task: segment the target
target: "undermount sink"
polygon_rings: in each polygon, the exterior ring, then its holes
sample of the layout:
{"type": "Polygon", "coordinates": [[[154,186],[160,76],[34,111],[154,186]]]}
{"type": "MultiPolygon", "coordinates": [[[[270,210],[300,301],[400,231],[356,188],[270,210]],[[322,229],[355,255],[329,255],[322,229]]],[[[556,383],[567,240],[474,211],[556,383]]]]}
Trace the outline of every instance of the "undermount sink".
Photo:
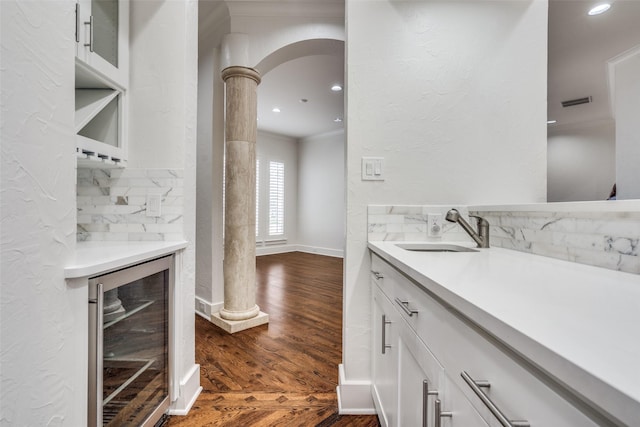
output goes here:
{"type": "Polygon", "coordinates": [[[428,252],[478,252],[478,250],[471,248],[463,246],[452,244],[430,243],[406,243],[404,244],[395,244],[399,248],[411,251],[428,252]]]}

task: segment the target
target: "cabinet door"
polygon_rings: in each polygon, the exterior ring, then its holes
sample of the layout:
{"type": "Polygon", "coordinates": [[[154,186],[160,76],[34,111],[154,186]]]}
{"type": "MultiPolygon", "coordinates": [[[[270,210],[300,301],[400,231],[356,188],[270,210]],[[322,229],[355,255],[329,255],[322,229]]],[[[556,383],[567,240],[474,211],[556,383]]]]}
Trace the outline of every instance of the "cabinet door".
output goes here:
{"type": "Polygon", "coordinates": [[[426,427],[434,425],[433,404],[441,391],[444,374],[443,369],[429,350],[411,329],[404,320],[399,319],[400,331],[398,341],[398,416],[398,426],[419,426],[426,427]]]}
{"type": "Polygon", "coordinates": [[[372,309],[372,329],[373,333],[372,342],[372,395],[382,427],[397,427],[397,357],[398,353],[397,342],[397,330],[398,324],[394,309],[387,297],[374,285],[372,309]]]}
{"type": "Polygon", "coordinates": [[[76,38],[77,44],[75,70],[75,125],[78,166],[109,168],[126,166],[127,156],[127,123],[128,101],[127,97],[128,77],[128,28],[129,2],[122,0],[79,0],[76,4],[76,38]]]}
{"type": "Polygon", "coordinates": [[[79,0],[76,7],[77,15],[76,24],[77,58],[105,77],[122,87],[128,87],[128,52],[129,2],[122,0],[79,0]]]}
{"type": "Polygon", "coordinates": [[[398,426],[405,427],[433,427],[439,425],[443,427],[487,427],[486,422],[449,378],[444,369],[429,349],[419,338],[404,319],[398,319],[399,326],[398,351],[398,426]],[[440,424],[436,423],[439,417],[440,424]]]}

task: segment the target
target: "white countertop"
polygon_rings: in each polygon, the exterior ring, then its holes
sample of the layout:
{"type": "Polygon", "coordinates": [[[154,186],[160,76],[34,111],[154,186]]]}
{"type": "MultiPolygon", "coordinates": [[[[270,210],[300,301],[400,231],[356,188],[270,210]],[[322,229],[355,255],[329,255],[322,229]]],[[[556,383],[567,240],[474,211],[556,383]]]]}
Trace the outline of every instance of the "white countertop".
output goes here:
{"type": "Polygon", "coordinates": [[[639,425],[640,415],[640,275],[620,272],[499,248],[481,249],[477,252],[413,252],[398,248],[395,244],[404,242],[369,242],[370,249],[424,287],[444,300],[481,327],[507,344],[523,356],[573,390],[629,425],[639,425]]]}
{"type": "Polygon", "coordinates": [[[69,279],[73,278],[88,277],[122,268],[169,254],[186,247],[187,241],[135,241],[109,242],[93,241],[89,242],[78,242],[73,260],[65,268],[65,278],[69,279]]]}

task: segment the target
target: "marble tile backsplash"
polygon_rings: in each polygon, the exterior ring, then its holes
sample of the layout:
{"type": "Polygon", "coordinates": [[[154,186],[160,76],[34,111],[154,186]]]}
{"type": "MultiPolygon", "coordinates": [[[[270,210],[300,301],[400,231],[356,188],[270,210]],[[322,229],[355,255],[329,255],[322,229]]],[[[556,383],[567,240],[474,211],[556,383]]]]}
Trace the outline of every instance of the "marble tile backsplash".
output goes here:
{"type": "Polygon", "coordinates": [[[606,212],[600,211],[561,212],[533,211],[478,211],[474,213],[487,219],[490,223],[491,245],[590,265],[632,273],[640,274],[640,211],[630,211],[606,212]]]}
{"type": "MultiPolygon", "coordinates": [[[[584,210],[573,211],[566,208],[560,211],[527,209],[516,210],[512,209],[501,211],[496,209],[486,210],[480,207],[470,207],[455,206],[468,221],[469,214],[482,216],[490,222],[490,241],[492,247],[500,247],[629,273],[640,274],[640,211],[584,210]]],[[[459,225],[444,221],[444,215],[453,206],[415,206],[395,205],[391,206],[369,205],[368,210],[368,240],[373,241],[472,241],[459,225]],[[441,238],[428,237],[427,219],[429,213],[441,213],[443,226],[441,238]]]]}
{"type": "Polygon", "coordinates": [[[115,241],[172,240],[183,240],[183,171],[175,169],[92,169],[78,168],[77,173],[77,241],[96,241],[111,240],[115,241]],[[160,216],[147,216],[147,198],[149,194],[160,195],[162,201],[160,216]]]}
{"type": "MultiPolygon", "coordinates": [[[[369,205],[368,210],[368,241],[457,241],[472,242],[468,235],[456,224],[445,221],[444,218],[447,211],[453,207],[449,205],[444,206],[378,205],[369,205]],[[440,237],[429,237],[428,232],[428,214],[441,214],[442,231],[440,237]]],[[[467,208],[458,206],[460,213],[467,218],[467,208]]]]}

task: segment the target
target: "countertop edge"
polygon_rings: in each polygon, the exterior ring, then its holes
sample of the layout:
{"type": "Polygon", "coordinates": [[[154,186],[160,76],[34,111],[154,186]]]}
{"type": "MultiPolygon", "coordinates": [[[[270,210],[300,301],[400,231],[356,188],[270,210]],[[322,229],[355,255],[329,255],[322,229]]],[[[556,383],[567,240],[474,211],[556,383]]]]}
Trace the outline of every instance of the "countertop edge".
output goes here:
{"type": "Polygon", "coordinates": [[[495,317],[490,313],[480,308],[448,288],[419,272],[372,242],[367,243],[368,248],[426,290],[432,293],[452,307],[471,322],[513,350],[521,357],[551,377],[562,386],[568,389],[587,404],[593,406],[626,423],[640,415],[640,403],[612,385],[545,346],[527,336],[516,328],[495,317]]]}
{"type": "Polygon", "coordinates": [[[93,276],[129,266],[155,258],[170,254],[188,247],[188,241],[164,241],[160,242],[93,242],[89,244],[79,243],[73,260],[64,269],[65,279],[74,279],[93,276]]]}

